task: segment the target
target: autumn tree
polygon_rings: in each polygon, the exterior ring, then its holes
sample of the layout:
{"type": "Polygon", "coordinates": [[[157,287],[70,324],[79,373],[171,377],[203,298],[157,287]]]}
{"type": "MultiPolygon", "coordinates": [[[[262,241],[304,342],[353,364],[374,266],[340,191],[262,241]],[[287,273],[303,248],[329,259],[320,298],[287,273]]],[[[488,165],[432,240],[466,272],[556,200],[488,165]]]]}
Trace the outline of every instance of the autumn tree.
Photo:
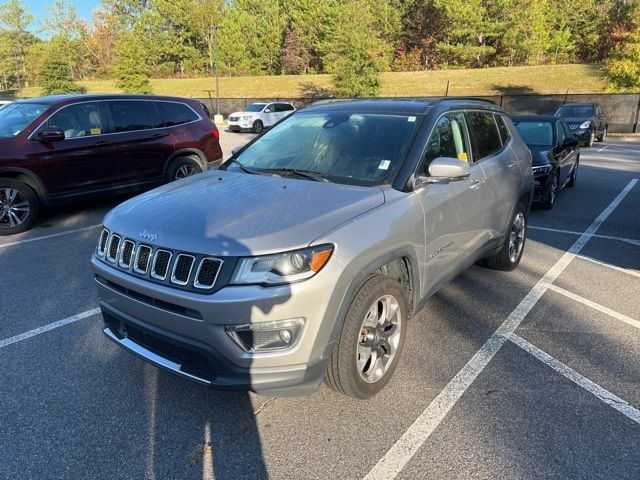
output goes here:
{"type": "Polygon", "coordinates": [[[280,61],[281,70],[283,74],[299,74],[306,73],[309,66],[309,56],[306,51],[302,40],[299,35],[295,25],[292,25],[287,32],[281,52],[280,61]]]}
{"type": "Polygon", "coordinates": [[[605,71],[609,80],[609,89],[616,91],[640,91],[640,3],[635,3],[629,11],[619,33],[620,39],[611,52],[609,57],[605,63],[605,71]]]}

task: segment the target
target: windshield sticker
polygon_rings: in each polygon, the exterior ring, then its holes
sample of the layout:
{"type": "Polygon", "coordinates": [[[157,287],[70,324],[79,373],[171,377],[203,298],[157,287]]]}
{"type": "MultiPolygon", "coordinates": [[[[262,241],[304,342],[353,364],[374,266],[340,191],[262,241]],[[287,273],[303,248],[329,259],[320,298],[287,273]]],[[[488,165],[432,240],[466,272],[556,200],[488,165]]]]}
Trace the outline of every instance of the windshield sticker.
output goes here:
{"type": "Polygon", "coordinates": [[[459,159],[465,162],[468,162],[468,158],[466,152],[462,152],[458,154],[458,159],[459,159]]]}
{"type": "Polygon", "coordinates": [[[414,122],[416,121],[416,117],[414,116],[409,116],[407,119],[408,122],[414,122]]]}
{"type": "Polygon", "coordinates": [[[382,160],[379,165],[378,169],[384,170],[388,170],[389,167],[391,162],[388,160],[382,160]]]}

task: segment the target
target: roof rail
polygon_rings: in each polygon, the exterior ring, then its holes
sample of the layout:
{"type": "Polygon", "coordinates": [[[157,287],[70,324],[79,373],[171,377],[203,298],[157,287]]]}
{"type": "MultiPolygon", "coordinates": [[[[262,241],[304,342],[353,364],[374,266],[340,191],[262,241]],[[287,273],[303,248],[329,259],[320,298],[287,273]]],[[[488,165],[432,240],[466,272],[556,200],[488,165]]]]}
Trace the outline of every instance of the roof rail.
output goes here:
{"type": "Polygon", "coordinates": [[[477,101],[489,103],[497,106],[497,104],[492,100],[490,100],[486,98],[481,97],[463,96],[449,96],[445,97],[442,97],[436,100],[437,102],[450,101],[457,101],[462,100],[477,101]]]}

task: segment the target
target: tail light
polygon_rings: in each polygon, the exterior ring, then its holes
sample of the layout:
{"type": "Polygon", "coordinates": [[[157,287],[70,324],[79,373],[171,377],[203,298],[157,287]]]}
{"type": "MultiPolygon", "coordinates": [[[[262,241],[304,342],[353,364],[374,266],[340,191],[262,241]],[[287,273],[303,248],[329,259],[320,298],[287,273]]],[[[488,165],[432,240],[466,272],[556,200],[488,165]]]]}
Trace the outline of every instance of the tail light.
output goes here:
{"type": "Polygon", "coordinates": [[[215,127],[212,131],[212,134],[215,139],[218,140],[220,139],[220,134],[218,129],[216,128],[215,127]]]}

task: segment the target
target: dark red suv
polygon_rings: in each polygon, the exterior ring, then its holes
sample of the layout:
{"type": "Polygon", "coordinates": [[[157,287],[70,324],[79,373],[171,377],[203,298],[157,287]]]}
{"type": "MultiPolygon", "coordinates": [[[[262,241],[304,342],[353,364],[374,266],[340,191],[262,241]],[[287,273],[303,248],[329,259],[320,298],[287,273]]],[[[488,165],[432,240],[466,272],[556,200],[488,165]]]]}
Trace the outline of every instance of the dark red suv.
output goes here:
{"type": "Polygon", "coordinates": [[[172,97],[122,95],[77,95],[45,97],[14,102],[0,110],[0,236],[23,232],[31,227],[41,206],[54,204],[92,196],[142,190],[204,171],[221,163],[223,155],[219,143],[219,132],[209,117],[206,107],[197,100],[172,97]]]}

